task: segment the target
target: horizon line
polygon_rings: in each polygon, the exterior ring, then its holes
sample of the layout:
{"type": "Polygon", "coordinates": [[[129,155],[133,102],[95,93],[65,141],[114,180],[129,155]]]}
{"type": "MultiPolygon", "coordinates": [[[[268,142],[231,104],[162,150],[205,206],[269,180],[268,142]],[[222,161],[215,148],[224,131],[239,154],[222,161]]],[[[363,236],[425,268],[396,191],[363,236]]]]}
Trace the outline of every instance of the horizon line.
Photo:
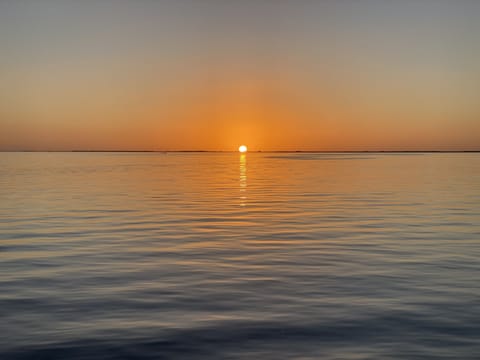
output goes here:
{"type": "MultiPolygon", "coordinates": [[[[248,153],[479,153],[480,149],[476,150],[249,150],[248,153]]],[[[92,150],[0,150],[1,153],[10,152],[32,152],[77,153],[121,153],[119,152],[128,153],[238,153],[238,150],[121,150],[117,149],[111,150],[100,150],[94,149],[92,150]]]]}

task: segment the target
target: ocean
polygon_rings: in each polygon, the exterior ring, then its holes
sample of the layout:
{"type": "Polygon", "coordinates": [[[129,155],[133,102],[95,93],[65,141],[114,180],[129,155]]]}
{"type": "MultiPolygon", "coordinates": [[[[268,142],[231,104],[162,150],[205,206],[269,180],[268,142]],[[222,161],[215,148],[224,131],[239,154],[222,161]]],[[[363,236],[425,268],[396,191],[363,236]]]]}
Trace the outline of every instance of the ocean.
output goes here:
{"type": "Polygon", "coordinates": [[[480,355],[480,153],[228,153],[0,153],[0,359],[478,359],[480,355]]]}

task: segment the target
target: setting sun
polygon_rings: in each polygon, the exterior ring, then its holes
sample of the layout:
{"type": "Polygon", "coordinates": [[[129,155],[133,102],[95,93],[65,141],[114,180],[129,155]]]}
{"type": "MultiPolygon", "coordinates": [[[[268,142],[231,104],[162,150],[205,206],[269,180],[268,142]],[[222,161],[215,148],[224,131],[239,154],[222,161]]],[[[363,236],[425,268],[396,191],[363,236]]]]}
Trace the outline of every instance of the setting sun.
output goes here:
{"type": "Polygon", "coordinates": [[[239,149],[239,152],[243,153],[247,152],[247,146],[243,145],[240,145],[238,151],[239,149]]]}

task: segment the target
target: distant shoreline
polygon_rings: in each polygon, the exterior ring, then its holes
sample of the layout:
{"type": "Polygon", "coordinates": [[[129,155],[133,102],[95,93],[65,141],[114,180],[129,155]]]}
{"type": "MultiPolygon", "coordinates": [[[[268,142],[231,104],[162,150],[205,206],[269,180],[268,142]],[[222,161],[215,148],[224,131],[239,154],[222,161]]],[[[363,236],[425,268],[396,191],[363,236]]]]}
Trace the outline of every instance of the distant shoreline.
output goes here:
{"type": "MultiPolygon", "coordinates": [[[[1,153],[33,152],[36,153],[238,153],[238,151],[216,150],[0,150],[1,153]]],[[[332,151],[318,150],[280,150],[258,151],[254,151],[250,150],[249,153],[324,153],[328,154],[337,153],[402,153],[480,153],[480,150],[353,150],[349,151],[345,150],[332,151]]]]}

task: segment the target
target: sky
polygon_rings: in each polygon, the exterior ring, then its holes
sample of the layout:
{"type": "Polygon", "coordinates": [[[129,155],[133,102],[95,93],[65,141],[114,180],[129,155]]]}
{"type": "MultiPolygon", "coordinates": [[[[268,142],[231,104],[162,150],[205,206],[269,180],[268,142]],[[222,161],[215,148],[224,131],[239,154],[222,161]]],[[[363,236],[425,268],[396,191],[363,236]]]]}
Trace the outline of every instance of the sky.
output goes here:
{"type": "Polygon", "coordinates": [[[0,150],[236,150],[240,144],[247,144],[250,150],[318,150],[322,151],[403,150],[480,150],[480,0],[466,0],[195,0],[0,0],[0,150]]]}

